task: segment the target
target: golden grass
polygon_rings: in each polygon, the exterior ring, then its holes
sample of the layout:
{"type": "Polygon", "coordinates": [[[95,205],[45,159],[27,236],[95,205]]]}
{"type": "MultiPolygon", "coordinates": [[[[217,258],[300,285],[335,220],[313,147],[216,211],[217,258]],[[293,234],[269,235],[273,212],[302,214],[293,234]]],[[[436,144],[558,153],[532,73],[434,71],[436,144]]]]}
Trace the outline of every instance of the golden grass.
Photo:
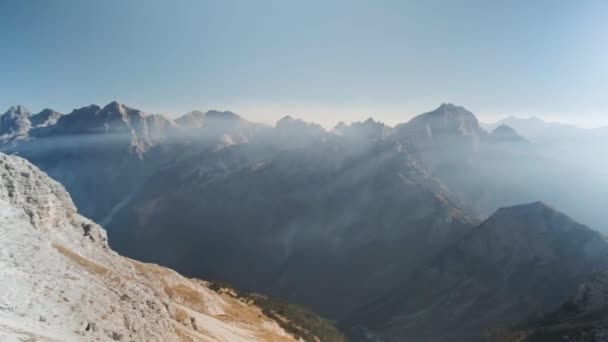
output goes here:
{"type": "Polygon", "coordinates": [[[175,310],[174,319],[181,324],[186,325],[189,323],[189,316],[187,312],[181,309],[177,308],[175,310]]]}
{"type": "Polygon", "coordinates": [[[180,342],[194,342],[196,341],[189,333],[185,332],[183,328],[179,326],[175,325],[174,326],[175,332],[177,337],[180,342]]]}
{"type": "Polygon", "coordinates": [[[164,292],[175,302],[191,309],[195,311],[202,312],[206,311],[205,299],[203,294],[188,286],[183,284],[179,284],[171,286],[164,286],[164,292]]]}
{"type": "Polygon", "coordinates": [[[87,270],[87,271],[96,275],[105,276],[109,275],[113,273],[110,269],[86,258],[75,252],[57,243],[53,243],[52,245],[56,250],[69,259],[87,270]]]}

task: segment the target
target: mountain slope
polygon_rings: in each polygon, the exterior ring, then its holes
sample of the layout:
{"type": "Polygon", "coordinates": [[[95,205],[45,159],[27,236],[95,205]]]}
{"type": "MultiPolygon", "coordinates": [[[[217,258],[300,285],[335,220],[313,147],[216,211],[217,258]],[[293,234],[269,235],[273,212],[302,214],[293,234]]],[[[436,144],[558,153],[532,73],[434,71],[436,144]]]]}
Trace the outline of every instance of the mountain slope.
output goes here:
{"type": "Polygon", "coordinates": [[[445,250],[439,257],[420,268],[415,281],[401,285],[361,310],[360,314],[348,324],[355,325],[357,321],[366,328],[380,333],[390,341],[468,341],[480,339],[488,329],[510,325],[531,314],[544,312],[561,304],[575,291],[578,285],[608,264],[608,244],[605,237],[541,203],[536,203],[500,209],[492,216],[455,245],[445,250]]]}
{"type": "Polygon", "coordinates": [[[404,145],[393,141],[361,140],[360,144],[351,144],[339,138],[328,137],[304,147],[300,145],[292,149],[253,144],[242,145],[213,152],[202,152],[167,166],[152,178],[114,218],[109,226],[112,246],[134,257],[170,265],[187,274],[222,279],[248,290],[262,292],[307,306],[333,319],[339,318],[409,274],[418,262],[428,259],[474,226],[473,221],[446,198],[447,191],[421,166],[404,145]],[[219,264],[210,261],[231,251],[219,264]],[[352,285],[346,289],[342,285],[346,282],[352,285]]]}
{"type": "Polygon", "coordinates": [[[146,264],[122,257],[108,248],[105,232],[100,226],[78,214],[69,196],[61,186],[23,159],[0,154],[0,284],[0,338],[12,340],[17,338],[50,341],[110,340],[121,341],[290,341],[297,340],[282,328],[286,324],[270,318],[251,300],[243,300],[225,291],[210,288],[210,283],[193,279],[188,279],[169,269],[151,264],[146,264]]]}

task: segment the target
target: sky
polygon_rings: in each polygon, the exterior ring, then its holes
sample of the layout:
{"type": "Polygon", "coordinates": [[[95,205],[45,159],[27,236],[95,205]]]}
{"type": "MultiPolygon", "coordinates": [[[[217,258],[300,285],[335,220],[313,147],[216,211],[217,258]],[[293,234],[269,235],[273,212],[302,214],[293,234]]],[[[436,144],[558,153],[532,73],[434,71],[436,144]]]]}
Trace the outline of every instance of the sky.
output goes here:
{"type": "Polygon", "coordinates": [[[150,113],[162,113],[174,117],[195,109],[232,110],[251,120],[272,123],[287,114],[330,126],[339,121],[359,121],[371,116],[389,124],[403,122],[417,114],[432,110],[444,101],[464,106],[488,122],[508,115],[531,116],[588,126],[608,125],[608,1],[466,0],[387,1],[381,0],[316,1],[150,0],[0,0],[0,110],[19,103],[34,111],[49,107],[64,113],[92,103],[102,105],[115,100],[150,113]]]}

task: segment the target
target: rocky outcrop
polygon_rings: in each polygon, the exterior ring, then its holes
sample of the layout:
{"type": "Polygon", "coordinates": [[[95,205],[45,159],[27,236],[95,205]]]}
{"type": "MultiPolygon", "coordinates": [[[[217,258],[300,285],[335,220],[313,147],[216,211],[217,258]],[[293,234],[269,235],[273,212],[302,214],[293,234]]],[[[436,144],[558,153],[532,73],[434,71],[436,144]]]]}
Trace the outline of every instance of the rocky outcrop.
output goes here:
{"type": "Polygon", "coordinates": [[[22,106],[14,106],[9,108],[7,112],[0,116],[0,140],[5,140],[17,138],[25,138],[31,126],[30,118],[32,113],[22,106]]]}
{"type": "Polygon", "coordinates": [[[186,278],[169,269],[152,264],[146,264],[119,256],[108,247],[105,231],[95,223],[78,214],[68,194],[62,187],[24,159],[0,154],[0,270],[0,289],[0,339],[29,339],[43,341],[245,341],[295,341],[295,337],[283,329],[276,320],[270,318],[250,301],[240,299],[228,292],[211,289],[208,282],[186,278]]]}

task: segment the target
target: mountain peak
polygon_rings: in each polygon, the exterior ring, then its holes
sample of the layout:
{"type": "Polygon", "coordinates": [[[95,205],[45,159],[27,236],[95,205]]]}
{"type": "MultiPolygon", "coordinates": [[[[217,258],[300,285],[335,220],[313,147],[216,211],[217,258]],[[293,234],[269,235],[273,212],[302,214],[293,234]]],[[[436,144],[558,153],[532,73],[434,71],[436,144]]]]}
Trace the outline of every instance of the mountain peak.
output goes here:
{"type": "Polygon", "coordinates": [[[509,126],[505,124],[501,124],[494,129],[491,133],[490,137],[496,141],[511,142],[527,142],[527,140],[519,134],[516,130],[509,126]]]}
{"type": "Polygon", "coordinates": [[[234,112],[228,111],[208,110],[205,114],[205,118],[208,119],[235,120],[242,120],[242,118],[234,112]]]}
{"type": "Polygon", "coordinates": [[[316,137],[321,135],[326,132],[320,125],[313,123],[307,122],[301,119],[292,117],[288,115],[277,121],[275,126],[279,134],[288,135],[292,139],[297,137],[302,138],[307,136],[310,137],[316,137]]]}
{"type": "Polygon", "coordinates": [[[476,119],[475,115],[464,107],[452,104],[453,103],[442,103],[440,106],[430,113],[437,115],[439,114],[444,115],[459,115],[473,117],[476,119]]]}
{"type": "Polygon", "coordinates": [[[516,213],[520,213],[532,211],[542,210],[546,210],[554,212],[558,212],[545,202],[541,201],[542,200],[538,200],[533,202],[511,206],[498,208],[498,211],[504,211],[516,213]]]}
{"type": "Polygon", "coordinates": [[[463,107],[455,105],[451,103],[447,103],[443,102],[437,109],[438,110],[449,110],[464,109],[463,107]]]}
{"type": "Polygon", "coordinates": [[[279,119],[275,125],[276,126],[278,127],[282,125],[291,123],[297,120],[292,117],[293,116],[287,115],[279,119]]]}
{"type": "Polygon", "coordinates": [[[61,116],[61,114],[49,108],[45,108],[40,112],[36,114],[31,116],[31,124],[33,128],[44,127],[49,126],[54,124],[58,121],[61,116]]]}
{"type": "Polygon", "coordinates": [[[124,105],[115,100],[112,101],[105,106],[108,107],[115,107],[117,108],[122,106],[124,105]]]}
{"type": "Polygon", "coordinates": [[[179,117],[174,121],[179,125],[185,127],[194,128],[198,128],[202,127],[205,113],[197,110],[193,110],[179,117]]]}
{"type": "Polygon", "coordinates": [[[443,103],[439,107],[432,111],[421,114],[413,118],[407,123],[396,126],[395,129],[399,136],[403,138],[408,138],[424,149],[437,145],[446,144],[454,145],[455,143],[463,145],[463,148],[477,150],[479,140],[487,134],[480,126],[478,120],[474,114],[463,107],[447,103],[443,103]]]}
{"type": "Polygon", "coordinates": [[[291,127],[298,127],[302,128],[316,126],[314,127],[320,126],[314,123],[311,123],[298,118],[295,118],[289,115],[286,115],[278,121],[277,122],[275,126],[278,128],[290,126],[291,127]]]}
{"type": "Polygon", "coordinates": [[[31,112],[23,106],[21,105],[14,105],[16,106],[11,106],[5,113],[4,115],[21,116],[30,116],[31,112]]]}
{"type": "Polygon", "coordinates": [[[567,233],[571,236],[580,234],[585,235],[601,235],[588,227],[577,222],[568,216],[556,210],[552,207],[544,202],[540,201],[535,202],[500,208],[481,225],[480,228],[490,228],[500,232],[503,242],[507,234],[514,239],[522,239],[523,236],[528,236],[528,240],[533,236],[550,233],[552,234],[563,235],[567,233]]]}
{"type": "MultiPolygon", "coordinates": [[[[466,250],[468,255],[478,258],[505,275],[514,274],[523,270],[527,267],[552,267],[556,265],[562,269],[552,271],[550,276],[559,276],[555,273],[575,274],[592,272],[596,262],[607,262],[608,242],[602,234],[576,221],[541,201],[501,208],[476,228],[459,245],[461,250],[466,250]]],[[[563,294],[567,296],[573,290],[569,289],[563,294]]]]}
{"type": "Polygon", "coordinates": [[[116,101],[112,101],[101,109],[102,112],[117,112],[122,113],[126,111],[126,109],[131,109],[126,106],[116,101]]]}
{"type": "Polygon", "coordinates": [[[9,137],[22,136],[26,135],[31,127],[30,118],[32,113],[23,106],[11,106],[5,114],[0,116],[0,135],[8,136],[9,137]]]}
{"type": "Polygon", "coordinates": [[[479,124],[475,115],[464,107],[448,103],[443,103],[433,111],[424,113],[417,116],[410,120],[409,124],[425,123],[444,126],[450,123],[465,124],[471,128],[475,129],[479,129],[479,124]]]}

